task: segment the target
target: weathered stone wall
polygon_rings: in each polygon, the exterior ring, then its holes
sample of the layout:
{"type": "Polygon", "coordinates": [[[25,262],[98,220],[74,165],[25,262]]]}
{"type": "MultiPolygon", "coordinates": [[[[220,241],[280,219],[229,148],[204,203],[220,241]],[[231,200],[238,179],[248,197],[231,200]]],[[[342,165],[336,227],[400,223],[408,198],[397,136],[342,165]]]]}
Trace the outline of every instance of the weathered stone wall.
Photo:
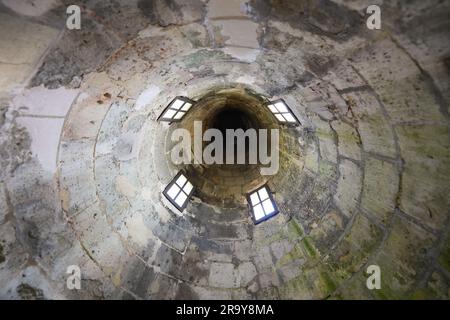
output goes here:
{"type": "Polygon", "coordinates": [[[2,166],[0,186],[0,297],[9,299],[70,298],[95,299],[120,298],[143,299],[205,298],[238,299],[264,298],[347,299],[449,298],[450,267],[449,216],[450,153],[449,144],[449,72],[448,1],[378,1],[383,9],[382,31],[366,30],[364,15],[367,1],[202,1],[198,0],[74,1],[83,7],[81,31],[64,30],[65,2],[45,1],[31,9],[28,2],[2,0],[0,6],[0,158],[2,166]],[[212,88],[239,83],[267,98],[284,98],[303,125],[287,129],[280,175],[269,181],[282,214],[255,227],[245,207],[223,208],[196,195],[182,215],[177,215],[160,193],[177,172],[166,156],[169,128],[155,120],[174,96],[183,95],[196,99],[212,88]],[[365,268],[373,263],[381,266],[382,290],[367,290],[365,268]],[[66,267],[77,264],[82,270],[82,291],[66,289],[66,267]]]}

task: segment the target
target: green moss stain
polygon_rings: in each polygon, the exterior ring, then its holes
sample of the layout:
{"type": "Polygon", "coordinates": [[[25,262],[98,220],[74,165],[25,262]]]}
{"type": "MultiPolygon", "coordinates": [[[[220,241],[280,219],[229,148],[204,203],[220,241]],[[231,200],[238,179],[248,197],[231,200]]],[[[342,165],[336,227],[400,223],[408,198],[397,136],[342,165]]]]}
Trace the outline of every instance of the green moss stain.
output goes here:
{"type": "Polygon", "coordinates": [[[263,247],[268,245],[276,241],[278,241],[286,238],[286,236],[284,232],[281,231],[276,233],[262,241],[260,243],[259,247],[263,247]]]}
{"type": "Polygon", "coordinates": [[[338,263],[333,263],[333,265],[329,265],[328,269],[327,267],[327,272],[331,274],[336,283],[340,283],[345,280],[349,279],[355,272],[353,271],[348,270],[348,268],[342,267],[342,265],[338,263]]]}
{"type": "Polygon", "coordinates": [[[303,235],[303,231],[301,226],[299,224],[295,218],[293,218],[288,224],[288,230],[289,236],[291,239],[295,239],[299,238],[303,235]]]}
{"type": "Polygon", "coordinates": [[[286,299],[296,299],[308,297],[312,295],[312,289],[308,281],[308,277],[303,275],[294,278],[290,280],[284,285],[280,288],[280,292],[281,298],[286,299]]]}
{"type": "Polygon", "coordinates": [[[414,152],[419,156],[432,156],[438,159],[444,159],[449,156],[448,146],[447,138],[448,136],[448,130],[447,126],[436,126],[419,125],[415,126],[408,126],[400,127],[400,137],[407,146],[409,152],[414,152]]]}
{"type": "Polygon", "coordinates": [[[321,282],[326,294],[328,295],[332,293],[336,290],[337,286],[327,273],[323,272],[320,275],[321,282]]]}
{"type": "Polygon", "coordinates": [[[377,290],[371,290],[373,291],[373,295],[378,299],[383,300],[400,300],[406,298],[404,295],[400,295],[393,291],[393,290],[383,283],[382,282],[381,289],[377,290]]]}
{"type": "Polygon", "coordinates": [[[436,297],[436,293],[431,290],[427,289],[419,289],[412,293],[411,298],[413,300],[420,300],[435,299],[436,297]]]}
{"type": "MultiPolygon", "coordinates": [[[[398,278],[395,277],[395,275],[389,272],[383,272],[383,268],[381,268],[382,272],[381,277],[381,288],[376,290],[371,290],[371,292],[376,299],[389,300],[396,300],[411,299],[413,294],[409,290],[403,287],[399,287],[393,282],[398,282],[398,278]]],[[[420,294],[417,291],[416,294],[420,294]]],[[[366,277],[367,280],[367,274],[366,277]]]]}
{"type": "Polygon", "coordinates": [[[301,242],[306,252],[310,257],[315,258],[317,254],[316,255],[316,251],[311,243],[311,240],[308,238],[304,238],[301,242]]]}
{"type": "Polygon", "coordinates": [[[366,263],[368,258],[372,255],[373,251],[378,247],[382,240],[382,233],[381,229],[372,223],[364,216],[360,215],[356,219],[349,233],[334,251],[332,254],[333,267],[341,270],[344,274],[347,272],[354,273],[360,270],[362,266],[366,263]]]}
{"type": "Polygon", "coordinates": [[[337,177],[336,171],[337,172],[335,165],[329,162],[324,160],[320,160],[319,163],[319,174],[328,178],[333,179],[337,177]]]}
{"type": "Polygon", "coordinates": [[[278,268],[290,263],[292,261],[299,259],[304,258],[304,255],[299,244],[296,244],[290,252],[282,256],[277,262],[276,267],[278,268]]]}
{"type": "Polygon", "coordinates": [[[354,132],[350,131],[344,131],[338,136],[339,142],[339,143],[348,144],[354,144],[361,145],[359,137],[354,132]]]}
{"type": "Polygon", "coordinates": [[[304,298],[317,297],[322,299],[330,297],[337,289],[337,285],[332,276],[324,269],[319,266],[315,266],[307,269],[304,269],[300,275],[290,280],[280,288],[280,293],[282,293],[282,298],[304,298]]]}
{"type": "Polygon", "coordinates": [[[334,135],[331,130],[319,128],[318,127],[315,131],[316,136],[320,139],[323,140],[333,140],[334,142],[334,135]]]}
{"type": "Polygon", "coordinates": [[[17,292],[21,298],[21,299],[26,300],[43,300],[44,298],[43,290],[35,288],[27,284],[23,283],[17,287],[17,292]]]}

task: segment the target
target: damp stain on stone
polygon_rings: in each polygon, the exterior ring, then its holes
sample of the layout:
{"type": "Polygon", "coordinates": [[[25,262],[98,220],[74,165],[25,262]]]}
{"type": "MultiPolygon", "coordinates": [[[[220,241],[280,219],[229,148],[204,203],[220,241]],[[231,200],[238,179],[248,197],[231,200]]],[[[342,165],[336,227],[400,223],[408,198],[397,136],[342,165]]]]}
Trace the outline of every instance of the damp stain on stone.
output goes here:
{"type": "Polygon", "coordinates": [[[215,50],[201,49],[201,50],[183,57],[182,62],[186,68],[191,69],[195,69],[215,62],[219,62],[225,60],[231,60],[232,57],[222,52],[223,51],[215,50]]]}
{"type": "Polygon", "coordinates": [[[0,264],[1,264],[6,261],[6,258],[3,251],[3,246],[0,242],[0,264]]]}
{"type": "Polygon", "coordinates": [[[21,299],[26,300],[43,300],[45,299],[43,291],[41,289],[33,287],[30,285],[25,283],[21,283],[16,289],[21,299]]]}
{"type": "Polygon", "coordinates": [[[288,22],[292,27],[309,31],[315,33],[330,37],[337,40],[346,40],[358,32],[364,25],[363,21],[359,13],[346,7],[329,0],[310,0],[301,2],[292,0],[271,1],[268,9],[267,1],[263,0],[251,0],[249,4],[251,8],[251,12],[257,20],[267,20],[271,19],[288,22]]]}

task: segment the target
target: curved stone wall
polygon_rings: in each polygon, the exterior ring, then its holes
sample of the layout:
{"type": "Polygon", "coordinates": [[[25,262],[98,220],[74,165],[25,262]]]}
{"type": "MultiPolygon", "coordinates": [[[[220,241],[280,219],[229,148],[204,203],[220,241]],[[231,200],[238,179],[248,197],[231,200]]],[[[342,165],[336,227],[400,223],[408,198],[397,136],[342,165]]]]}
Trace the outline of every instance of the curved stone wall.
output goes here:
{"type": "MultiPolygon", "coordinates": [[[[320,6],[309,2],[226,1],[173,1],[173,5],[157,0],[124,2],[82,1],[85,16],[82,30],[77,34],[64,29],[63,6],[40,7],[34,16],[27,9],[2,0],[0,29],[9,28],[9,35],[1,35],[0,66],[6,80],[1,80],[1,159],[3,167],[0,186],[0,297],[17,298],[248,299],[350,299],[449,298],[449,179],[450,173],[448,39],[447,2],[383,3],[383,30],[373,31],[365,28],[364,1],[319,1],[320,6]],[[174,96],[185,96],[202,102],[210,91],[237,90],[237,96],[247,94],[243,88],[258,94],[262,102],[283,97],[301,122],[301,127],[282,127],[280,173],[265,180],[258,176],[225,179],[226,170],[177,166],[170,162],[170,132],[177,127],[190,127],[195,118],[210,121],[215,113],[201,108],[193,109],[181,123],[169,125],[156,120],[174,96]],[[240,195],[267,180],[282,213],[255,227],[240,195]],[[161,192],[182,167],[202,186],[181,215],[173,209],[161,192]],[[366,268],[374,264],[380,266],[382,278],[381,290],[366,289],[366,268]],[[83,291],[66,289],[67,266],[81,267],[83,291]]],[[[261,127],[279,126],[255,103],[252,113],[261,127]]]]}

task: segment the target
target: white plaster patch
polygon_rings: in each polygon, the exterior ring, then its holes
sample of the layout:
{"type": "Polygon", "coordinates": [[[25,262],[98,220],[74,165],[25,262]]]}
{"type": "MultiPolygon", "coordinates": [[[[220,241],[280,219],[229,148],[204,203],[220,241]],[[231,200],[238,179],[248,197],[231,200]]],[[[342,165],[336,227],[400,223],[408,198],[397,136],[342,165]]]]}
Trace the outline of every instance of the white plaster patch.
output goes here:
{"type": "Polygon", "coordinates": [[[208,18],[229,17],[246,16],[247,7],[246,6],[246,0],[229,0],[225,1],[221,0],[210,0],[207,5],[208,10],[207,11],[208,18]]]}
{"type": "Polygon", "coordinates": [[[77,97],[79,90],[75,89],[67,89],[63,87],[56,89],[48,89],[41,85],[42,86],[25,89],[21,94],[14,97],[13,104],[22,114],[46,116],[58,116],[65,117],[71,106],[75,98],[77,97]]]}
{"type": "Polygon", "coordinates": [[[236,20],[225,20],[213,21],[212,24],[217,27],[221,28],[221,34],[227,39],[225,42],[226,45],[257,49],[259,46],[257,35],[258,24],[250,20],[236,20]]]}
{"type": "Polygon", "coordinates": [[[152,85],[151,86],[142,92],[139,96],[136,102],[135,108],[136,110],[140,110],[148,104],[154,100],[159,93],[160,92],[160,88],[156,86],[152,85]]]}
{"type": "Polygon", "coordinates": [[[152,190],[150,188],[146,187],[145,186],[142,190],[141,195],[142,193],[142,198],[145,200],[151,200],[152,192],[152,190]]]}
{"type": "Polygon", "coordinates": [[[260,52],[257,32],[258,24],[250,20],[236,19],[228,19],[226,20],[214,20],[209,22],[215,27],[220,29],[220,33],[224,38],[226,47],[221,49],[226,53],[240,60],[253,63],[260,52]]]}
{"type": "Polygon", "coordinates": [[[120,175],[116,177],[115,184],[116,190],[128,198],[133,198],[136,194],[136,189],[134,185],[124,176],[120,175]]]}
{"type": "Polygon", "coordinates": [[[27,117],[17,117],[17,122],[25,127],[29,133],[32,140],[31,143],[31,150],[33,155],[35,155],[41,164],[44,170],[54,174],[56,170],[56,163],[58,146],[61,132],[64,121],[64,119],[38,118],[27,117]]]}
{"type": "Polygon", "coordinates": [[[127,224],[128,233],[132,240],[137,244],[145,247],[149,241],[153,236],[152,232],[146,227],[141,214],[136,213],[127,219],[126,226],[127,224]]]}

